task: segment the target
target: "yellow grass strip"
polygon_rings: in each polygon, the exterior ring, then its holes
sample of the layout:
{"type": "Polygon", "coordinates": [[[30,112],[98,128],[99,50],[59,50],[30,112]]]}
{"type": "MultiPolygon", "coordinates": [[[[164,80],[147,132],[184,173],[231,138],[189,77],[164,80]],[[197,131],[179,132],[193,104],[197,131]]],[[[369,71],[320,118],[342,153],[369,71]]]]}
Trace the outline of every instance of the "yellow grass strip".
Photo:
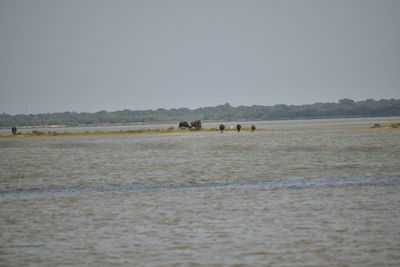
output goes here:
{"type": "Polygon", "coordinates": [[[389,125],[381,125],[377,123],[374,124],[374,125],[369,128],[370,129],[400,129],[400,123],[393,123],[389,125]]]}
{"type": "MultiPolygon", "coordinates": [[[[5,138],[31,137],[42,137],[65,136],[86,136],[109,135],[116,135],[139,134],[160,134],[183,133],[187,133],[210,132],[216,132],[220,131],[216,128],[211,128],[195,130],[181,129],[167,128],[169,129],[146,129],[132,130],[110,131],[96,131],[74,132],[47,132],[34,130],[29,133],[23,133],[19,132],[16,134],[4,135],[0,136],[0,137],[5,138]]],[[[252,129],[249,127],[243,127],[240,131],[249,131],[252,129]]],[[[226,129],[227,132],[236,131],[236,129],[226,129]]]]}

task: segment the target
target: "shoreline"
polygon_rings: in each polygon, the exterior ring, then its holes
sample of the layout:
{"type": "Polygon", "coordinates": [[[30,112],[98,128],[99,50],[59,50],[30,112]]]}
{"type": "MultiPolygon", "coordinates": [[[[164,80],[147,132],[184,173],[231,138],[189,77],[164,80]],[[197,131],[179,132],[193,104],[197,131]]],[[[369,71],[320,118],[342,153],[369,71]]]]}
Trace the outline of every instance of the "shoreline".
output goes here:
{"type": "MultiPolygon", "coordinates": [[[[220,130],[216,128],[205,128],[197,130],[181,129],[177,129],[170,127],[172,128],[160,129],[145,129],[131,130],[109,131],[93,131],[71,132],[55,132],[47,131],[47,132],[35,130],[28,132],[23,133],[19,132],[15,134],[0,135],[0,138],[17,138],[40,137],[53,137],[60,136],[58,137],[75,136],[87,136],[110,135],[126,135],[130,134],[134,135],[145,134],[183,134],[205,132],[219,132],[220,130]]],[[[387,130],[400,129],[400,123],[393,123],[389,125],[381,125],[377,123],[372,126],[368,128],[362,128],[365,130],[387,130]]],[[[229,128],[225,128],[224,132],[235,132],[238,130],[229,128]]],[[[251,131],[251,127],[242,127],[241,131],[251,131]]],[[[262,131],[266,129],[258,129],[255,131],[262,131]]]]}
{"type": "MultiPolygon", "coordinates": [[[[219,129],[215,128],[209,128],[196,130],[180,129],[169,128],[167,129],[146,129],[132,130],[110,131],[96,131],[74,132],[49,132],[51,131],[46,132],[34,130],[30,133],[18,133],[14,135],[12,134],[5,135],[1,135],[0,138],[15,138],[38,137],[45,137],[68,136],[86,136],[109,135],[126,135],[133,134],[131,135],[148,134],[169,134],[182,133],[186,134],[188,133],[211,132],[219,132],[219,129]]],[[[240,131],[251,131],[251,127],[243,127],[240,131]]],[[[224,132],[236,132],[236,129],[225,129],[224,132]]],[[[255,131],[261,131],[264,129],[259,129],[255,131]]]]}
{"type": "Polygon", "coordinates": [[[370,129],[376,130],[380,129],[384,130],[385,129],[400,129],[400,123],[393,123],[389,125],[382,125],[378,123],[375,123],[374,125],[369,128],[370,129]]]}

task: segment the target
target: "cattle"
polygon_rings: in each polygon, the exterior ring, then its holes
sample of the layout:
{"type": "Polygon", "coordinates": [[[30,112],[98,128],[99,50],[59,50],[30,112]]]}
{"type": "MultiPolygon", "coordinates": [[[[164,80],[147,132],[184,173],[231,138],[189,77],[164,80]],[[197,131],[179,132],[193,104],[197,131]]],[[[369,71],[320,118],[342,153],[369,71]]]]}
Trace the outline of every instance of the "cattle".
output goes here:
{"type": "Polygon", "coordinates": [[[219,127],[220,132],[223,133],[224,129],[225,129],[225,125],[224,124],[220,124],[219,127]]]}
{"type": "Polygon", "coordinates": [[[17,128],[16,127],[12,127],[11,132],[12,130],[12,132],[14,136],[17,132],[17,128]]]}
{"type": "Polygon", "coordinates": [[[197,121],[192,121],[191,124],[191,128],[196,129],[194,130],[198,130],[202,128],[202,125],[200,120],[195,120],[197,121]]]}
{"type": "Polygon", "coordinates": [[[187,128],[191,129],[191,126],[189,122],[187,121],[181,121],[179,124],[178,129],[187,129],[187,128]]]}
{"type": "Polygon", "coordinates": [[[237,124],[236,127],[237,132],[241,132],[240,131],[242,127],[240,124],[237,124]]]}
{"type": "Polygon", "coordinates": [[[256,126],[253,124],[251,127],[251,132],[255,131],[256,130],[256,126]]]}

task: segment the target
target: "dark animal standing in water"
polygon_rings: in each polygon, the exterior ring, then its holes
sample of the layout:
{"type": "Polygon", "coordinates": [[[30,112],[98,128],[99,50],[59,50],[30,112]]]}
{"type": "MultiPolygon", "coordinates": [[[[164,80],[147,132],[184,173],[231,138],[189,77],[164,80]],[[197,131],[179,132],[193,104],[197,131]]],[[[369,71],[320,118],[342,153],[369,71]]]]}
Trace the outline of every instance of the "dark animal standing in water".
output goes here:
{"type": "Polygon", "coordinates": [[[12,129],[11,129],[13,134],[15,135],[17,131],[17,128],[16,127],[12,127],[12,129]]]}
{"type": "Polygon", "coordinates": [[[202,128],[202,125],[200,120],[195,120],[197,121],[192,121],[191,123],[191,127],[197,130],[202,128]]]}
{"type": "Polygon", "coordinates": [[[251,127],[251,132],[255,131],[256,130],[256,126],[253,124],[251,127]]]}
{"type": "Polygon", "coordinates": [[[241,125],[239,124],[236,125],[237,132],[240,132],[241,128],[241,125]]]}
{"type": "Polygon", "coordinates": [[[222,133],[224,131],[225,127],[225,125],[224,124],[220,124],[219,127],[220,132],[222,133]]]}
{"type": "Polygon", "coordinates": [[[191,129],[191,126],[188,121],[183,121],[179,123],[178,129],[187,129],[187,128],[191,129]]]}

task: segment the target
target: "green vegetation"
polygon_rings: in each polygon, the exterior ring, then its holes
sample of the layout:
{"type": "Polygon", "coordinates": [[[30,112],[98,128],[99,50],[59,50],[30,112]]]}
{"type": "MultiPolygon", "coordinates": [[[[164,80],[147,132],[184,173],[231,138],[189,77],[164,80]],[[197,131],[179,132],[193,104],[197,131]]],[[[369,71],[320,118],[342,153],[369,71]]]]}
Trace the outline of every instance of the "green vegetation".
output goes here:
{"type": "Polygon", "coordinates": [[[379,123],[375,123],[371,128],[381,128],[382,127],[379,123]]]}
{"type": "Polygon", "coordinates": [[[393,99],[387,100],[382,99],[378,101],[372,99],[356,102],[349,99],[343,99],[336,103],[318,103],[307,105],[287,105],[263,106],[259,105],[234,107],[227,103],[224,105],[194,109],[182,108],[178,109],[136,110],[125,110],[112,112],[102,111],[94,113],[81,113],[73,112],[20,115],[16,115],[0,114],[0,127],[23,126],[60,125],[72,126],[94,124],[112,124],[117,123],[124,124],[128,123],[157,122],[164,122],[190,120],[215,121],[233,121],[256,120],[297,119],[322,118],[349,117],[400,116],[400,100],[393,99]]]}
{"type": "Polygon", "coordinates": [[[381,125],[377,123],[376,123],[371,127],[369,128],[374,129],[393,129],[400,128],[400,123],[393,123],[390,125],[381,125]]]}

